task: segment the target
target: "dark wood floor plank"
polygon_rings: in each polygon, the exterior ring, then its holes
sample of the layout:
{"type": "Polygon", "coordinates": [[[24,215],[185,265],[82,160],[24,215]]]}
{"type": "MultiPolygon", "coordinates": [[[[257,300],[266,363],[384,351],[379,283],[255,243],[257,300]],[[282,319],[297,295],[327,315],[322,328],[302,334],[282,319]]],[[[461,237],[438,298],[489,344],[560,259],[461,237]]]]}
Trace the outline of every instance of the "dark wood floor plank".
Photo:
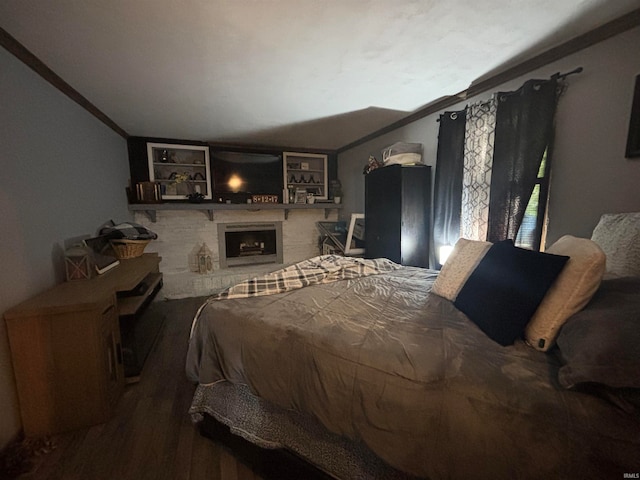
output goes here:
{"type": "Polygon", "coordinates": [[[183,421],[178,434],[174,463],[171,470],[173,478],[176,480],[190,480],[191,476],[191,458],[193,453],[194,437],[194,429],[191,424],[183,421]]]}
{"type": "Polygon", "coordinates": [[[221,475],[221,470],[220,466],[221,462],[220,456],[222,447],[214,442],[201,442],[202,439],[194,438],[194,445],[190,468],[190,480],[194,480],[211,478],[219,480],[225,480],[221,475]]]}
{"type": "Polygon", "coordinates": [[[237,469],[237,478],[241,480],[253,480],[258,478],[252,470],[247,466],[238,460],[236,463],[237,469]]]}
{"type": "Polygon", "coordinates": [[[224,480],[238,480],[238,463],[234,457],[226,449],[222,449],[220,456],[220,464],[221,478],[224,480]]]}

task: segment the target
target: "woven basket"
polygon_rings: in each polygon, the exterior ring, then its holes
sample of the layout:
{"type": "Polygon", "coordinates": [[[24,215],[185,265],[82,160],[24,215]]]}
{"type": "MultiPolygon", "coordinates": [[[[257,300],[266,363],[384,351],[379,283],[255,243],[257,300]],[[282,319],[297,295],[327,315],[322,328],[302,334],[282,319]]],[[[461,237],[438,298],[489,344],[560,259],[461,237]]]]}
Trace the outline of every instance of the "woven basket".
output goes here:
{"type": "Polygon", "coordinates": [[[109,240],[115,255],[119,260],[135,258],[141,256],[150,240],[138,240],[117,239],[113,240],[109,240]]]}

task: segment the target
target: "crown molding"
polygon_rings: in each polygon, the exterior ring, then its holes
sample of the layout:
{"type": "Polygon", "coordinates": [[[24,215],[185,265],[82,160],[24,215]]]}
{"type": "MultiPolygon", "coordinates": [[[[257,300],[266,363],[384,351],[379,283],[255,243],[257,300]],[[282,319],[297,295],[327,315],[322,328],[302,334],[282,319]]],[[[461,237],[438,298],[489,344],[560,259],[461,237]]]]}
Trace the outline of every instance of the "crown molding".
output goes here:
{"type": "Polygon", "coordinates": [[[78,104],[94,116],[125,139],[129,137],[128,133],[59,76],[5,30],[0,27],[0,45],[37,73],[44,79],[72,100],[78,104]]]}

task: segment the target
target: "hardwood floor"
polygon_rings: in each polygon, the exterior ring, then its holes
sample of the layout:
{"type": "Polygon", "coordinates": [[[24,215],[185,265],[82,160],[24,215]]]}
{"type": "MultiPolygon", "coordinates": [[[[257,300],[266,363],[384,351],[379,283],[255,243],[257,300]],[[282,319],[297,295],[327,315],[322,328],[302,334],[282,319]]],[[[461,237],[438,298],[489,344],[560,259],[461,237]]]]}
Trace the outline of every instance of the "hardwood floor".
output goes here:
{"type": "Polygon", "coordinates": [[[116,414],[108,423],[52,437],[56,448],[51,452],[36,458],[34,470],[17,478],[55,480],[62,479],[93,480],[110,479],[126,480],[163,479],[196,480],[264,480],[250,467],[241,461],[226,447],[200,435],[187,413],[195,387],[187,381],[184,371],[184,361],[192,318],[203,298],[155,302],[149,308],[154,314],[164,316],[164,325],[143,369],[139,383],[128,385],[118,405],[116,414]]]}

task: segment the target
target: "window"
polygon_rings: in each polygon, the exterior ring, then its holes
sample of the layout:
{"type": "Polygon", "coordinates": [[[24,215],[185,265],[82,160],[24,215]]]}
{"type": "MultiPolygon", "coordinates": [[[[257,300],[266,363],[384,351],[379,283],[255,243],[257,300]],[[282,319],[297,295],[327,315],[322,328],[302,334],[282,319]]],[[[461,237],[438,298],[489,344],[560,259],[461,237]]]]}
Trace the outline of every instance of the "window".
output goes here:
{"type": "Polygon", "coordinates": [[[534,189],[528,203],[523,220],[515,240],[515,244],[520,247],[535,250],[539,250],[541,245],[544,229],[548,196],[549,174],[550,170],[549,150],[549,146],[545,151],[542,160],[534,189]]]}

